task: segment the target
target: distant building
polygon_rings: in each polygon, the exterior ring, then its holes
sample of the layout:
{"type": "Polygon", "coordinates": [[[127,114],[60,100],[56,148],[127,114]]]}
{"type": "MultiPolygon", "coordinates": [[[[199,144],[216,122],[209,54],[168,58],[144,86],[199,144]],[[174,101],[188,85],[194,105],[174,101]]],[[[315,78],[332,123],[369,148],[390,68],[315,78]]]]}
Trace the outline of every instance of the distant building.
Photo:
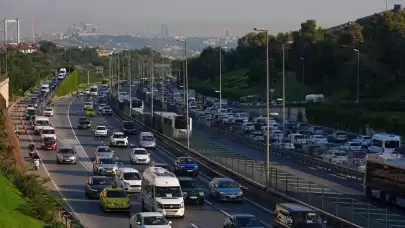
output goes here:
{"type": "Polygon", "coordinates": [[[92,27],[92,33],[98,33],[99,32],[99,28],[97,27],[92,27]]]}
{"type": "Polygon", "coordinates": [[[107,57],[111,55],[111,52],[108,50],[104,48],[100,47],[96,49],[96,51],[98,55],[98,56],[103,57],[107,57]]]}
{"type": "Polygon", "coordinates": [[[231,37],[231,30],[227,29],[225,33],[225,37],[227,38],[231,37]]]}
{"type": "Polygon", "coordinates": [[[84,29],[85,32],[87,33],[91,33],[92,32],[92,28],[93,28],[92,24],[85,24],[84,29]]]}
{"type": "Polygon", "coordinates": [[[169,29],[167,24],[162,24],[161,27],[161,36],[162,38],[166,38],[169,37],[169,29]]]}

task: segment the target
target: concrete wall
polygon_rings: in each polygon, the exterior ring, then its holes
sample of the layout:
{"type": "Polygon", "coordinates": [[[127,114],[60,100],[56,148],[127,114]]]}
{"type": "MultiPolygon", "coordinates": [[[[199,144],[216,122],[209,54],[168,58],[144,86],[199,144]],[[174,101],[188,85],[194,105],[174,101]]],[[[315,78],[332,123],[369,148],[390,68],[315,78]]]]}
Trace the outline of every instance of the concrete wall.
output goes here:
{"type": "Polygon", "coordinates": [[[0,76],[0,95],[4,98],[5,102],[5,107],[8,107],[9,105],[9,77],[5,75],[1,75],[3,76],[0,76]]]}

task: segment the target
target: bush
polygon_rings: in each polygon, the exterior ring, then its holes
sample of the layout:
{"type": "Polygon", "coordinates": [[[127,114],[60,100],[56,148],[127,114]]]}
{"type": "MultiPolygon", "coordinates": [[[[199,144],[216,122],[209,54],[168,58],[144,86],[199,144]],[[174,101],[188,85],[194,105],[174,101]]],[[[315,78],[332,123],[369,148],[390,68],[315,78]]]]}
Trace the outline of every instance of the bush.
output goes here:
{"type": "Polygon", "coordinates": [[[77,69],[76,69],[64,79],[58,88],[58,89],[56,92],[56,96],[59,97],[64,96],[77,90],[79,85],[79,75],[77,69]]]}

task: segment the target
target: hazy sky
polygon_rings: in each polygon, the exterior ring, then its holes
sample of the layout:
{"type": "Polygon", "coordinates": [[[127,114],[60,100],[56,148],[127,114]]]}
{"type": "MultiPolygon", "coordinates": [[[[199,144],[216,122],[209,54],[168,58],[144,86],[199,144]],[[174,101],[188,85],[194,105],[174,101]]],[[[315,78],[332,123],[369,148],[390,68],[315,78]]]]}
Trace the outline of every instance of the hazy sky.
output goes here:
{"type": "MultiPolygon", "coordinates": [[[[309,19],[314,19],[324,28],[354,20],[361,17],[385,10],[385,0],[253,0],[123,0],[16,0],[0,0],[0,18],[20,18],[22,37],[31,37],[32,32],[31,28],[32,18],[35,18],[35,32],[65,32],[69,24],[78,23],[82,21],[99,27],[103,32],[112,33],[126,33],[135,34],[140,31],[152,29],[160,33],[160,24],[169,24],[169,35],[200,36],[224,36],[226,29],[230,29],[233,35],[243,35],[248,32],[254,27],[267,27],[272,34],[282,31],[296,30],[302,21],[309,19]]],[[[405,0],[388,0],[388,8],[393,8],[394,4],[405,4],[405,0]]]]}

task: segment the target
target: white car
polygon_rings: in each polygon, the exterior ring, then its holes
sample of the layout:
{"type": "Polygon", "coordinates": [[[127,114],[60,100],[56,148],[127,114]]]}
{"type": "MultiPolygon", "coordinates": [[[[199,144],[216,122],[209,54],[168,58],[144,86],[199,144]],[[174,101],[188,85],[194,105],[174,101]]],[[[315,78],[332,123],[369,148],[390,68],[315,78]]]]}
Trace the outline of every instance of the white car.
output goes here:
{"type": "Polygon", "coordinates": [[[53,109],[48,107],[49,108],[45,108],[43,111],[43,115],[49,117],[53,117],[54,113],[53,109]]]}
{"type": "Polygon", "coordinates": [[[95,156],[108,157],[114,157],[115,155],[113,150],[111,150],[111,148],[107,146],[99,146],[96,148],[95,155],[95,156]]]}
{"type": "Polygon", "coordinates": [[[144,148],[133,148],[133,149],[130,155],[130,163],[133,164],[149,164],[150,162],[150,153],[144,148]]]}
{"type": "Polygon", "coordinates": [[[116,172],[115,179],[115,187],[121,188],[125,190],[126,192],[135,193],[140,193],[141,191],[142,174],[137,170],[133,168],[118,168],[116,172]]]}
{"type": "Polygon", "coordinates": [[[363,147],[367,147],[369,146],[371,142],[371,138],[373,137],[370,136],[361,135],[359,136],[354,139],[353,138],[353,142],[357,142],[361,144],[363,147]]]}
{"type": "Polygon", "coordinates": [[[128,137],[125,136],[123,132],[114,132],[110,138],[110,147],[117,146],[129,147],[128,146],[128,137]]]}
{"type": "Polygon", "coordinates": [[[94,131],[94,136],[97,137],[107,137],[108,135],[108,130],[106,126],[97,126],[94,131]]]}
{"type": "Polygon", "coordinates": [[[320,145],[318,144],[327,144],[328,142],[327,138],[325,136],[321,135],[311,135],[308,140],[309,143],[320,145]]]}
{"type": "Polygon", "coordinates": [[[361,151],[362,149],[362,145],[358,142],[346,142],[344,145],[340,146],[340,149],[350,151],[361,151]]]}
{"type": "Polygon", "coordinates": [[[107,104],[101,103],[102,104],[98,104],[98,111],[101,112],[106,105],[107,107],[107,104]]]}
{"type": "Polygon", "coordinates": [[[85,110],[93,108],[93,102],[89,101],[90,102],[86,102],[84,105],[84,108],[85,110]]]}
{"type": "Polygon", "coordinates": [[[337,149],[331,149],[326,151],[321,155],[322,159],[322,160],[337,164],[347,163],[348,159],[348,153],[345,151],[337,149]]]}
{"type": "Polygon", "coordinates": [[[40,133],[42,138],[43,137],[47,137],[56,139],[56,133],[54,128],[49,126],[45,126],[41,129],[40,133]]]}
{"type": "Polygon", "coordinates": [[[172,228],[170,224],[172,224],[172,222],[167,220],[162,213],[158,212],[143,212],[135,214],[130,218],[130,227],[135,228],[172,228]]]}

